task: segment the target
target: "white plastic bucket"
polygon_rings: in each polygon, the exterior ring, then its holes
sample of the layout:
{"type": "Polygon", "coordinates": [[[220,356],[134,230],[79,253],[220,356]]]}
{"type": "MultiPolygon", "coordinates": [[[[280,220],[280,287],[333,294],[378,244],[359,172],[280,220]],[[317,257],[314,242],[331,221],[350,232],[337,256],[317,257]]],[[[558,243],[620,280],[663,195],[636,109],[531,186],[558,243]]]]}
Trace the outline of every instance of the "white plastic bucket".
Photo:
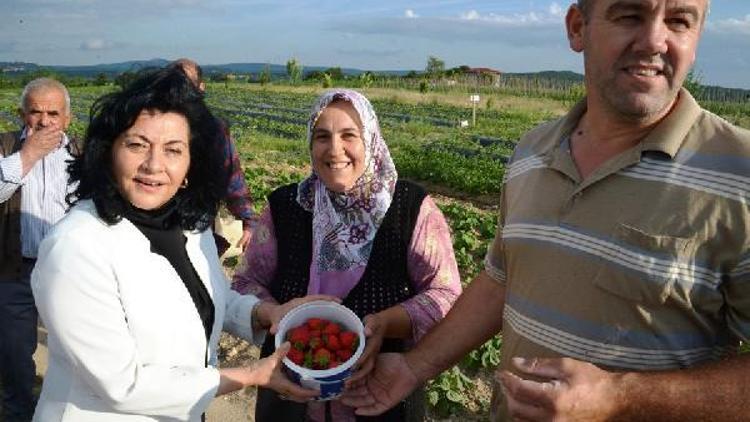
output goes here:
{"type": "Polygon", "coordinates": [[[288,312],[280,322],[275,338],[275,348],[279,347],[286,337],[287,331],[295,327],[302,325],[310,318],[322,318],[339,324],[344,329],[358,334],[359,340],[357,349],[351,358],[334,368],[323,370],[317,370],[301,367],[285,357],[283,361],[287,368],[291,379],[304,387],[312,389],[319,389],[321,393],[317,399],[322,401],[334,399],[341,394],[344,386],[344,381],[350,377],[353,365],[360,357],[364,350],[365,344],[364,327],[357,315],[345,306],[329,301],[312,301],[299,306],[288,312]]]}

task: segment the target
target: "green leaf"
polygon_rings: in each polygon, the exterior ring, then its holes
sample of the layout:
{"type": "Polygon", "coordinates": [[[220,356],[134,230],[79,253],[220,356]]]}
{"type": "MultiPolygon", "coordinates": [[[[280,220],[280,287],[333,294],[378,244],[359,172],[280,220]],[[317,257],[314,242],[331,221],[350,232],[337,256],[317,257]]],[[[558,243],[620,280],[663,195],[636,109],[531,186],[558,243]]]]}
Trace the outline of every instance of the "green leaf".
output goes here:
{"type": "Polygon", "coordinates": [[[451,391],[446,392],[446,398],[452,402],[462,404],[464,403],[464,397],[460,394],[457,392],[451,390],[451,391]]]}
{"type": "Polygon", "coordinates": [[[428,403],[432,406],[436,406],[439,400],[439,396],[438,392],[434,391],[428,391],[427,393],[427,397],[428,403]]]}

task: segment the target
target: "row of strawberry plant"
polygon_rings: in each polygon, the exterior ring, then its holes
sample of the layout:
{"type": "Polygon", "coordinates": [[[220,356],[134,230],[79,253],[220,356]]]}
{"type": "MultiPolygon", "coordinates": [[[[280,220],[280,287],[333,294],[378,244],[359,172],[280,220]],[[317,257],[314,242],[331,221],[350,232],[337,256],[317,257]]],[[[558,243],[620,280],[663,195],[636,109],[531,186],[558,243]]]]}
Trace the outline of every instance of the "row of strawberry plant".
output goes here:
{"type": "MultiPolygon", "coordinates": [[[[444,372],[427,384],[428,401],[438,415],[445,417],[462,413],[470,409],[479,414],[487,414],[489,403],[487,397],[477,396],[479,374],[490,372],[499,364],[502,340],[499,334],[465,356],[459,364],[444,372]]],[[[484,211],[458,201],[438,201],[439,206],[451,228],[454,251],[463,283],[467,285],[483,269],[483,259],[490,243],[494,237],[497,226],[497,214],[491,211],[484,211]]]]}
{"type": "MultiPolygon", "coordinates": [[[[431,124],[437,127],[457,129],[459,121],[471,119],[471,107],[441,104],[437,102],[407,103],[395,99],[385,98],[373,98],[372,102],[384,125],[406,122],[418,122],[431,124]]],[[[298,93],[275,90],[256,90],[236,88],[227,89],[219,88],[208,97],[211,104],[220,103],[236,109],[259,109],[274,114],[283,111],[300,113],[300,118],[306,119],[308,111],[315,97],[313,93],[298,93]]],[[[540,122],[555,117],[550,113],[491,109],[481,111],[478,116],[476,126],[462,129],[463,132],[485,137],[501,137],[505,139],[517,139],[523,133],[540,122]]]]}
{"type": "Polygon", "coordinates": [[[499,193],[505,169],[503,164],[491,158],[476,156],[468,158],[461,154],[455,152],[438,149],[424,149],[417,145],[405,145],[393,150],[394,160],[402,176],[435,183],[469,194],[478,194],[499,193]]]}

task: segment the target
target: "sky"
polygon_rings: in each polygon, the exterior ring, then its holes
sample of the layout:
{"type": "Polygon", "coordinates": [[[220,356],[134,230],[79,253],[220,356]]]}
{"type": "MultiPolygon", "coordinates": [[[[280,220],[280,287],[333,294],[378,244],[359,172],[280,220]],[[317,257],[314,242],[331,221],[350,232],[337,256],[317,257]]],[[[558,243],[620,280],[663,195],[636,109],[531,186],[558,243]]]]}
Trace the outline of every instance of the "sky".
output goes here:
{"type": "MultiPolygon", "coordinates": [[[[291,57],[308,66],[337,66],[367,70],[423,70],[430,55],[442,58],[447,66],[489,67],[506,72],[533,72],[545,70],[570,70],[582,73],[582,57],[569,49],[564,30],[564,17],[570,1],[497,0],[489,1],[445,0],[337,0],[247,0],[0,0],[0,61],[21,61],[47,65],[75,65],[108,63],[157,58],[172,59],[187,56],[205,65],[243,62],[284,64],[291,57]]],[[[699,49],[696,69],[703,83],[750,89],[750,0],[714,0],[699,49]]]]}

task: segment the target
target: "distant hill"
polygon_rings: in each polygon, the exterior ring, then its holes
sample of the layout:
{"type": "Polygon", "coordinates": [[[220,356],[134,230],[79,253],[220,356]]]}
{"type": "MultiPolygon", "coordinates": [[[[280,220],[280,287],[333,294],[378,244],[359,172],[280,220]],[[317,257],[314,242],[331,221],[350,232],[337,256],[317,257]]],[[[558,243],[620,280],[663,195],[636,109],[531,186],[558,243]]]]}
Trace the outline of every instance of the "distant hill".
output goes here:
{"type": "Polygon", "coordinates": [[[157,59],[134,61],[130,61],[118,63],[90,65],[86,66],[49,66],[48,68],[61,73],[84,76],[93,76],[99,73],[112,74],[118,74],[127,71],[135,71],[143,68],[156,67],[161,67],[170,63],[167,59],[157,59]]]}
{"type": "Polygon", "coordinates": [[[40,69],[40,66],[33,63],[19,62],[0,62],[0,73],[8,73],[12,74],[17,73],[22,73],[34,71],[40,69]]]}
{"type": "Polygon", "coordinates": [[[0,72],[4,74],[21,74],[46,69],[72,76],[94,76],[100,73],[109,74],[107,75],[118,74],[127,71],[132,71],[148,67],[162,67],[170,62],[163,59],[152,59],[150,60],[130,61],[118,63],[89,65],[75,66],[41,66],[34,63],[16,62],[0,62],[0,72]]]}
{"type": "MultiPolygon", "coordinates": [[[[0,62],[0,73],[14,75],[46,69],[72,76],[86,76],[90,77],[103,73],[109,76],[128,71],[136,71],[143,68],[152,67],[162,67],[171,62],[164,59],[156,58],[149,60],[130,61],[118,63],[74,66],[41,66],[34,63],[16,62],[0,62]]],[[[268,64],[273,75],[286,75],[286,65],[259,63],[228,63],[226,64],[210,64],[201,66],[206,74],[219,73],[257,74],[262,72],[268,64]]],[[[367,70],[351,68],[341,68],[342,72],[346,75],[358,76],[367,70]]],[[[303,66],[304,72],[323,71],[329,68],[321,66],[303,66]]],[[[394,71],[382,71],[374,72],[380,74],[403,75],[409,72],[396,70],[394,71]]]]}

